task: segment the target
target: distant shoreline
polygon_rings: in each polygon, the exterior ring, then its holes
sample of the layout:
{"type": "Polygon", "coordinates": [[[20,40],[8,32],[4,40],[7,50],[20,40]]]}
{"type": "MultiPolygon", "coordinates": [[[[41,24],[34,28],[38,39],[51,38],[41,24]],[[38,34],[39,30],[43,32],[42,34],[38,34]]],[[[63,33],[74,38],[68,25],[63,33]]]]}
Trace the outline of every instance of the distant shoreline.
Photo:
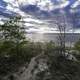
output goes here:
{"type": "MultiPolygon", "coordinates": [[[[61,34],[59,33],[42,33],[32,32],[28,32],[25,34],[61,34]]],[[[65,33],[66,34],[80,34],[80,33],[65,33]]],[[[63,34],[64,34],[64,33],[63,33],[63,34]]]]}
{"type": "MultiPolygon", "coordinates": [[[[43,33],[45,34],[39,33],[27,33],[26,37],[27,35],[27,39],[29,39],[29,41],[36,42],[48,42],[52,41],[56,43],[57,41],[58,43],[58,34],[60,33],[43,33]]],[[[72,43],[73,44],[80,40],[80,33],[65,33],[65,40],[66,44],[68,44],[72,43]]]]}

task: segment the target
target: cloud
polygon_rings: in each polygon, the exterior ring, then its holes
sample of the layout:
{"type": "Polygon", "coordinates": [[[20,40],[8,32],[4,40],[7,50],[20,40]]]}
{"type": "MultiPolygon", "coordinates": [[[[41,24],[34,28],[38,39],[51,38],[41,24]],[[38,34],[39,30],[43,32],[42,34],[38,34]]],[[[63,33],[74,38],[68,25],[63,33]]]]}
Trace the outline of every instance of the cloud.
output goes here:
{"type": "Polygon", "coordinates": [[[75,3],[71,5],[71,8],[75,8],[80,5],[80,0],[76,0],[78,1],[75,1],[75,3]]]}
{"type": "MultiPolygon", "coordinates": [[[[25,31],[30,32],[45,33],[57,33],[59,32],[57,28],[58,27],[54,25],[52,21],[51,23],[47,21],[45,21],[46,17],[45,19],[44,16],[47,17],[49,16],[47,15],[50,15],[49,18],[47,18],[47,20],[51,19],[50,20],[53,18],[54,20],[53,16],[52,18],[53,14],[51,11],[54,11],[58,9],[58,10],[63,9],[63,10],[70,4],[70,0],[56,0],[57,3],[55,4],[54,0],[3,0],[7,3],[6,8],[6,10],[4,12],[12,14],[10,13],[12,12],[17,13],[21,15],[25,23],[23,24],[27,27],[25,28],[29,28],[25,31]],[[21,8],[22,6],[23,10],[21,8]],[[32,15],[30,14],[31,12],[32,14],[32,15]],[[39,16],[39,18],[36,17],[39,16]],[[26,13],[25,11],[26,9],[26,13]]],[[[80,4],[77,2],[80,2],[80,0],[77,0],[72,6],[70,5],[73,9],[74,8],[78,6],[80,4]]],[[[69,30],[66,31],[68,32],[72,32],[72,30],[67,31],[69,30]]],[[[1,6],[0,6],[0,8],[5,8],[1,6]]],[[[80,31],[77,31],[76,29],[75,33],[76,31],[78,32],[80,31]]],[[[65,11],[60,12],[62,13],[65,11]]]]}
{"type": "Polygon", "coordinates": [[[35,5],[41,9],[39,10],[49,11],[57,9],[63,8],[69,5],[70,1],[66,0],[60,0],[62,1],[57,0],[57,4],[53,3],[55,2],[51,0],[25,0],[21,1],[23,0],[18,0],[19,5],[22,6],[35,5]]]}
{"type": "Polygon", "coordinates": [[[26,30],[26,32],[31,33],[42,33],[40,34],[49,33],[58,33],[60,32],[56,29],[58,28],[54,28],[44,27],[41,27],[37,28],[30,28],[26,30]]]}
{"type": "Polygon", "coordinates": [[[43,0],[42,1],[37,4],[37,5],[40,9],[41,10],[49,11],[53,10],[53,3],[49,0],[44,0],[46,1],[43,0]]]}

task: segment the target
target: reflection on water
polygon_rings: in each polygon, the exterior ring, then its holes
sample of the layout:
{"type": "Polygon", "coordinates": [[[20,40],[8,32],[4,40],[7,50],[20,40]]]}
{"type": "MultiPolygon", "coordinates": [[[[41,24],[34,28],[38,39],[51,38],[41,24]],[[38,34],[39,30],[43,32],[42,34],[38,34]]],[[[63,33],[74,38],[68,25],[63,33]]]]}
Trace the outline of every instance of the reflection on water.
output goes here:
{"type": "MultiPolygon", "coordinates": [[[[38,42],[46,42],[50,41],[57,42],[58,40],[58,34],[56,33],[49,33],[45,34],[35,33],[30,33],[26,35],[28,36],[27,37],[32,41],[36,42],[40,41],[38,42]]],[[[74,43],[80,39],[80,33],[73,33],[75,34],[70,33],[66,33],[65,41],[67,44],[74,43]]]]}

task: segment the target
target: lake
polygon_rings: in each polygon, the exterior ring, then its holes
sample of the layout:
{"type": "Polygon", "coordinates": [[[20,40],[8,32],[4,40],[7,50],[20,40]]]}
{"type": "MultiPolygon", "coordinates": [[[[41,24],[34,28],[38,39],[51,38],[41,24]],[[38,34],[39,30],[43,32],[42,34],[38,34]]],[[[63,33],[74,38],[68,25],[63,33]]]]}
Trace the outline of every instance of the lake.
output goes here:
{"type": "MultiPolygon", "coordinates": [[[[51,41],[55,42],[55,43],[59,41],[58,39],[58,35],[60,34],[56,33],[43,33],[45,34],[37,33],[28,33],[27,36],[28,39],[34,42],[47,42],[51,41]]],[[[67,45],[69,45],[73,44],[79,40],[80,38],[80,33],[72,33],[74,34],[70,33],[66,33],[65,36],[65,41],[67,45]]]]}

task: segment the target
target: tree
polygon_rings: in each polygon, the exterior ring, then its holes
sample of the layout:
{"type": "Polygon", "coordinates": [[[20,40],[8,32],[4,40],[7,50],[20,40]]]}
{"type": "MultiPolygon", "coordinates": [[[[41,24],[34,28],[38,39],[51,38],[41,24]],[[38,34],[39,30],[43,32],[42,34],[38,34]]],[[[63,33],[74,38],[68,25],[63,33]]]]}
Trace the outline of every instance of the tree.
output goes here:
{"type": "Polygon", "coordinates": [[[57,15],[53,21],[56,26],[57,26],[58,31],[57,35],[58,34],[57,38],[58,42],[58,46],[60,47],[60,53],[65,53],[65,39],[66,35],[65,37],[66,31],[67,22],[66,19],[65,14],[61,14],[61,13],[57,15]]]}
{"type": "Polygon", "coordinates": [[[25,29],[21,26],[20,19],[21,21],[21,17],[20,16],[16,16],[18,17],[11,18],[2,25],[0,26],[1,38],[3,40],[7,40],[8,42],[8,40],[12,41],[19,42],[25,39],[24,31],[21,29],[25,29]]]}
{"type": "Polygon", "coordinates": [[[2,45],[1,45],[1,49],[4,49],[4,50],[1,50],[3,52],[5,51],[5,48],[7,51],[6,51],[6,54],[7,52],[9,53],[9,51],[11,51],[13,48],[15,48],[14,50],[16,50],[16,53],[17,53],[16,55],[19,53],[19,44],[25,40],[25,35],[24,32],[25,32],[25,30],[21,22],[21,17],[20,16],[17,16],[13,18],[12,16],[11,18],[7,20],[3,25],[0,25],[0,43],[2,43],[2,45]],[[8,50],[10,50],[8,51],[8,50]],[[22,25],[22,26],[21,25],[22,25]]]}
{"type": "Polygon", "coordinates": [[[80,53],[80,40],[76,42],[74,46],[76,50],[78,50],[80,53]]]}

